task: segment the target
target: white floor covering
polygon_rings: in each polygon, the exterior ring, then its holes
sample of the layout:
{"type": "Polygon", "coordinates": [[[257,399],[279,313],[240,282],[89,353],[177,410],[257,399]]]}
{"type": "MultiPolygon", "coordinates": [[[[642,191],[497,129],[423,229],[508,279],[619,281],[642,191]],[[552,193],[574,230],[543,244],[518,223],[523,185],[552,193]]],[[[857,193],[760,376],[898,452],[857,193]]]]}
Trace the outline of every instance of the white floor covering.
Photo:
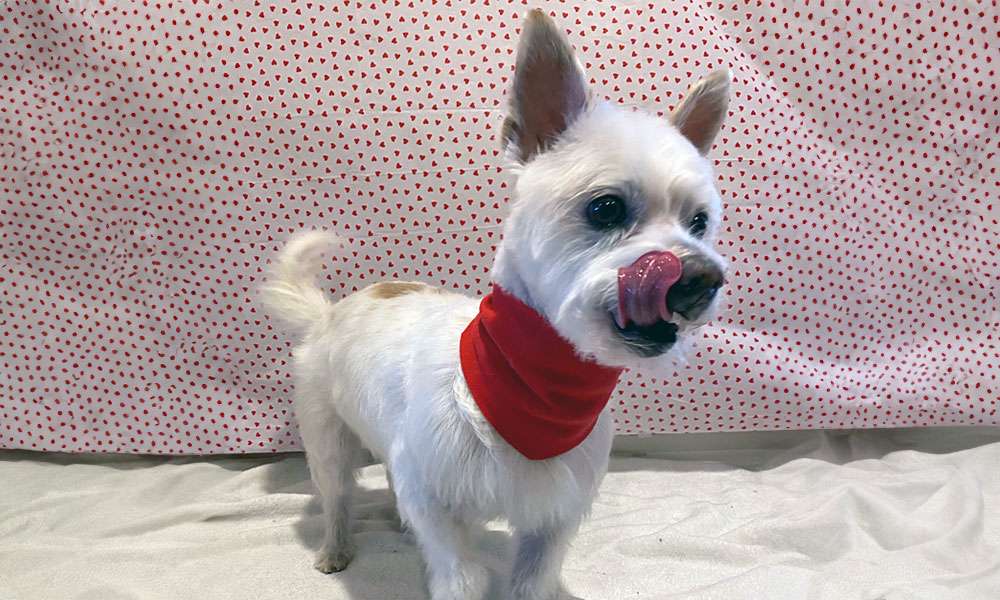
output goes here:
{"type": "MultiPolygon", "coordinates": [[[[1000,598],[1000,430],[966,428],[869,432],[693,435],[621,440],[593,514],[576,539],[564,568],[565,597],[586,599],[969,600],[1000,598]]],[[[352,599],[357,600],[426,599],[421,560],[410,536],[398,531],[380,465],[364,467],[356,503],[358,556],[345,573],[324,576],[310,567],[320,534],[318,509],[302,456],[183,458],[48,455],[0,451],[0,600],[352,599]]],[[[509,537],[492,529],[481,535],[480,551],[499,587],[509,537]]]]}

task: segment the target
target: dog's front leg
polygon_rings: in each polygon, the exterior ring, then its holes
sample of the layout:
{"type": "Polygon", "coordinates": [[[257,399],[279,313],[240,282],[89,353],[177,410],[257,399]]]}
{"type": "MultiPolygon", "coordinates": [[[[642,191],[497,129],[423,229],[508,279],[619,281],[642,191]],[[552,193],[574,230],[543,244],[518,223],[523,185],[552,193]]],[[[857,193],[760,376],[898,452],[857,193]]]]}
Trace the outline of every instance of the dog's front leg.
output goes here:
{"type": "Polygon", "coordinates": [[[510,582],[511,600],[554,600],[558,594],[562,564],[570,541],[579,526],[562,523],[526,531],[520,529],[515,532],[516,548],[510,582]]]}
{"type": "Polygon", "coordinates": [[[488,587],[488,573],[486,569],[472,560],[467,526],[434,501],[420,502],[418,507],[404,496],[399,498],[400,514],[413,531],[420,546],[427,566],[430,592],[432,600],[482,600],[488,587]]]}

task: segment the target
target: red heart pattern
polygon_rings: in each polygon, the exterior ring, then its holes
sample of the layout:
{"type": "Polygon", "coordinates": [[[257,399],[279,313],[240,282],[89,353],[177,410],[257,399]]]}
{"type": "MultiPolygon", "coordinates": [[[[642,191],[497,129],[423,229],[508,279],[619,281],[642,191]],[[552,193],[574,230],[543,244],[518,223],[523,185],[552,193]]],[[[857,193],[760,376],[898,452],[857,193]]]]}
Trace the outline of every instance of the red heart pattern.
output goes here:
{"type": "MultiPolygon", "coordinates": [[[[0,366],[0,446],[40,450],[182,454],[281,451],[299,447],[290,409],[290,337],[262,312],[254,294],[268,262],[291,232],[323,225],[353,239],[349,250],[330,262],[325,281],[337,296],[385,278],[419,279],[472,294],[483,293],[511,191],[496,141],[524,4],[507,0],[377,2],[152,2],[11,0],[0,6],[0,366]]],[[[720,246],[732,263],[728,309],[697,343],[688,365],[672,376],[630,373],[613,399],[618,430],[627,433],[997,424],[1000,227],[998,223],[998,13],[989,3],[917,3],[764,2],[619,3],[591,1],[541,3],[566,26],[599,95],[666,114],[686,86],[711,69],[727,66],[735,73],[735,96],[725,131],[713,153],[727,207],[720,246]]]]}

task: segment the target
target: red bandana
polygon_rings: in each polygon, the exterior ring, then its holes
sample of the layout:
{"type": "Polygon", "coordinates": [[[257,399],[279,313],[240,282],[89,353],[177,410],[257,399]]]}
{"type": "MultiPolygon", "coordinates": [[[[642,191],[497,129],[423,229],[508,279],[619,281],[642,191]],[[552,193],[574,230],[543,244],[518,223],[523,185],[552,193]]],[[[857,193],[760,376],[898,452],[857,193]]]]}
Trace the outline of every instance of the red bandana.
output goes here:
{"type": "Polygon", "coordinates": [[[592,430],[616,385],[621,369],[608,367],[579,358],[571,344],[561,337],[541,315],[495,284],[491,292],[482,300],[479,313],[462,333],[460,344],[461,366],[470,391],[481,412],[501,436],[524,456],[533,460],[547,459],[569,451],[583,441],[592,430]]]}

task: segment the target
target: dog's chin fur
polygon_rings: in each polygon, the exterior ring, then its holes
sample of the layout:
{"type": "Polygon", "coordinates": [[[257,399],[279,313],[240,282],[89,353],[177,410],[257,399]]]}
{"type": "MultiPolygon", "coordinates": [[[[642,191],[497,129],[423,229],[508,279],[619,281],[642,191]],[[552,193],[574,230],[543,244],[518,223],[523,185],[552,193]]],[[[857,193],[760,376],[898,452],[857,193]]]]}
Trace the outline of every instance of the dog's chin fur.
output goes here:
{"type": "MultiPolygon", "coordinates": [[[[577,527],[588,511],[606,469],[613,433],[612,417],[606,408],[587,437],[573,449],[547,460],[530,461],[508,444],[483,417],[465,382],[459,358],[459,337],[477,312],[479,300],[415,283],[378,283],[333,304],[314,280],[329,236],[312,232],[293,239],[277,261],[262,297],[272,310],[300,331],[303,339],[295,351],[295,411],[313,480],[322,496],[325,535],[314,565],[324,573],[345,569],[353,554],[349,511],[357,457],[363,447],[385,462],[401,516],[416,536],[427,565],[432,600],[482,600],[487,588],[487,573],[470,552],[468,529],[495,518],[505,518],[515,531],[515,550],[507,597],[516,600],[549,600],[556,597],[562,559],[577,527]]],[[[725,267],[712,245],[722,212],[706,153],[728,106],[728,74],[716,73],[693,87],[668,121],[587,98],[586,82],[563,35],[545,15],[534,11],[524,24],[512,94],[512,111],[502,133],[517,173],[516,196],[492,273],[495,282],[542,314],[581,355],[607,365],[652,370],[680,362],[694,331],[717,311],[718,301],[692,322],[675,315],[676,334],[663,323],[622,333],[616,325],[618,271],[652,250],[725,267]],[[619,226],[599,231],[586,217],[586,206],[595,196],[612,193],[626,200],[629,218],[619,226]],[[689,232],[692,216],[700,211],[708,216],[708,228],[700,238],[689,232]],[[660,343],[642,343],[642,335],[660,343]]]]}
{"type": "Polygon", "coordinates": [[[548,318],[560,334],[572,343],[580,354],[606,365],[656,370],[681,358],[686,339],[717,312],[718,299],[693,322],[676,315],[673,322],[678,326],[678,343],[664,346],[663,352],[652,356],[643,355],[617,329],[610,315],[617,309],[617,271],[651,250],[668,250],[682,259],[696,252],[724,268],[725,262],[712,247],[721,214],[721,202],[713,183],[714,176],[707,160],[674,128],[661,119],[599,101],[588,107],[551,149],[525,165],[517,166],[516,198],[493,269],[493,280],[519,295],[548,318]],[[586,201],[605,190],[628,194],[636,214],[633,221],[621,231],[593,232],[584,219],[586,201]],[[709,227],[701,239],[692,236],[684,225],[695,207],[709,213],[709,227]]]}

